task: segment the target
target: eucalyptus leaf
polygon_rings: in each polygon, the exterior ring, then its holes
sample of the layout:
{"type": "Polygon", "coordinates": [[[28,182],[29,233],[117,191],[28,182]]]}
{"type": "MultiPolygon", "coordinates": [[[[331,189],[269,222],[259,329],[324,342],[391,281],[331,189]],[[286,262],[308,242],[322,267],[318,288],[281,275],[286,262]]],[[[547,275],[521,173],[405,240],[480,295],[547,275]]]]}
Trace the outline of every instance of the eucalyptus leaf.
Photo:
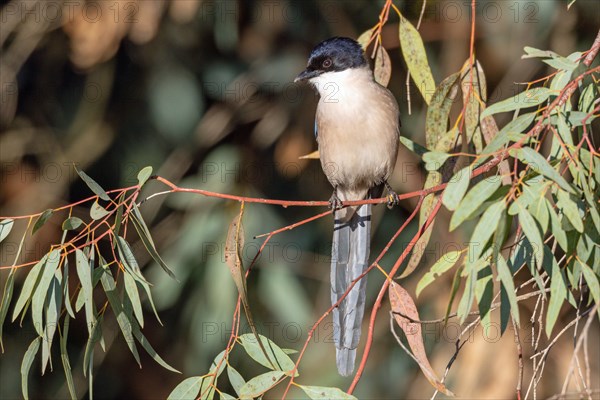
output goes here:
{"type": "Polygon", "coordinates": [[[173,391],[169,395],[167,399],[170,400],[193,400],[197,398],[200,391],[201,385],[204,377],[198,376],[187,378],[177,385],[173,391]]]}
{"type": "Polygon", "coordinates": [[[273,387],[285,376],[285,372],[281,371],[269,371],[253,378],[244,384],[240,390],[241,391],[240,398],[252,398],[260,396],[273,387]]]}
{"type": "MultiPolygon", "coordinates": [[[[284,353],[282,349],[269,339],[259,334],[264,350],[266,350],[270,360],[274,362],[276,370],[282,371],[289,373],[295,366],[294,362],[290,359],[288,355],[284,353]]],[[[240,342],[250,357],[262,365],[270,369],[273,369],[272,365],[265,355],[255,336],[252,334],[244,334],[239,337],[240,342]]],[[[296,371],[295,376],[299,373],[296,371]]]]}
{"type": "Polygon", "coordinates": [[[429,65],[422,38],[419,33],[411,23],[401,15],[399,27],[399,34],[402,53],[411,76],[426,102],[429,105],[436,86],[429,65]]]}
{"type": "Polygon", "coordinates": [[[417,285],[416,290],[416,296],[419,296],[422,291],[423,290],[442,274],[446,272],[456,264],[460,257],[463,252],[459,250],[455,250],[446,253],[440,257],[426,274],[421,279],[417,285]]]}
{"type": "Polygon", "coordinates": [[[53,214],[55,212],[51,209],[47,209],[40,215],[34,224],[33,228],[32,229],[32,235],[36,233],[50,218],[53,214]]]}
{"type": "Polygon", "coordinates": [[[546,101],[552,92],[548,88],[542,87],[538,87],[521,92],[517,95],[494,104],[485,109],[481,114],[481,118],[503,112],[515,111],[515,110],[537,106],[546,101]]]}
{"type": "Polygon", "coordinates": [[[458,205],[461,201],[467,191],[470,182],[471,174],[471,167],[469,166],[458,171],[450,180],[447,185],[442,198],[442,201],[448,210],[452,211],[456,210],[458,205]]]}
{"type": "Polygon", "coordinates": [[[528,147],[524,147],[516,150],[512,150],[511,153],[514,157],[527,164],[535,171],[543,175],[557,183],[560,187],[570,193],[575,193],[574,189],[569,184],[546,160],[545,158],[533,149],[528,147]]]}
{"type": "Polygon", "coordinates": [[[44,327],[42,317],[44,306],[48,293],[50,285],[61,258],[59,248],[49,253],[47,261],[45,264],[38,283],[32,297],[32,318],[34,327],[40,336],[44,337],[44,327]]]}
{"type": "Polygon", "coordinates": [[[36,337],[31,343],[23,357],[21,368],[21,384],[22,392],[24,399],[28,400],[28,374],[36,354],[38,352],[41,340],[41,337],[36,337]]]}
{"type": "Polygon", "coordinates": [[[143,186],[150,177],[152,175],[153,169],[151,166],[147,166],[140,170],[140,171],[137,176],[138,182],[139,187],[143,186]]]}
{"type": "Polygon", "coordinates": [[[93,220],[97,220],[101,219],[109,214],[110,212],[100,205],[97,200],[92,204],[92,205],[90,209],[90,216],[93,220]]]}
{"type": "Polygon", "coordinates": [[[501,185],[501,178],[497,176],[491,176],[477,183],[462,199],[452,216],[450,222],[450,232],[460,225],[488,199],[492,196],[501,185]]]}
{"type": "Polygon", "coordinates": [[[5,219],[1,221],[0,222],[0,242],[2,242],[9,234],[14,224],[14,220],[10,219],[5,219]]]}
{"type": "Polygon", "coordinates": [[[30,299],[32,295],[34,289],[38,283],[40,273],[45,264],[48,259],[48,254],[46,254],[29,272],[25,280],[19,296],[13,311],[12,320],[14,322],[23,309],[25,305],[30,299]]]}
{"type": "Polygon", "coordinates": [[[354,400],[357,398],[353,396],[344,392],[338,388],[332,387],[310,386],[302,385],[298,385],[306,394],[310,399],[317,400],[327,400],[331,399],[350,400],[354,400]]]}
{"type": "Polygon", "coordinates": [[[62,230],[74,230],[76,229],[83,224],[83,222],[80,218],[76,217],[69,217],[63,222],[62,226],[62,230]]]}
{"type": "Polygon", "coordinates": [[[100,185],[84,172],[75,167],[76,171],[81,178],[91,190],[95,194],[101,199],[106,201],[110,201],[110,198],[105,191],[100,185]]]}

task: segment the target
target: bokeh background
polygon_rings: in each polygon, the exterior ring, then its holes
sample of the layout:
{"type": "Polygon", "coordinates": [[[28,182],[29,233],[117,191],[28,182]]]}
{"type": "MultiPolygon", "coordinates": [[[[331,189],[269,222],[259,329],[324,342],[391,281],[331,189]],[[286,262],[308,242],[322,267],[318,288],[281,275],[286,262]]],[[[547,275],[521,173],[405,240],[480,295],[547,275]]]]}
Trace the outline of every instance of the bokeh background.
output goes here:
{"type": "MultiPolygon", "coordinates": [[[[150,164],[156,173],[183,186],[241,195],[294,200],[327,200],[332,192],[317,161],[298,159],[316,148],[312,129],[317,96],[307,87],[293,84],[293,78],[304,68],[310,48],[331,35],[356,37],[377,22],[383,1],[190,0],[12,1],[1,1],[0,216],[29,214],[76,201],[90,194],[73,169],[76,164],[107,189],[134,185],[138,170],[150,164]]],[[[132,242],[147,277],[154,285],[153,292],[164,326],[149,318],[144,332],[159,353],[184,375],[167,372],[144,354],[140,371],[129,352],[113,318],[106,318],[105,337],[109,350],[96,352],[95,398],[164,398],[185,377],[207,373],[210,361],[227,345],[237,293],[224,262],[224,240],[230,219],[238,212],[238,203],[186,194],[173,194],[152,199],[141,208],[160,250],[180,281],[173,281],[154,265],[139,242],[132,242]]],[[[565,54],[589,49],[600,25],[600,1],[577,0],[567,12],[567,0],[519,1],[481,1],[477,2],[476,56],[486,72],[490,102],[512,96],[523,87],[515,84],[547,75],[552,69],[536,60],[520,60],[525,45],[565,54]]],[[[300,349],[310,326],[329,306],[329,263],[331,217],[274,237],[249,279],[249,292],[259,330],[283,347],[300,349]]],[[[478,330],[461,352],[448,377],[448,386],[462,398],[513,398],[516,382],[517,364],[513,333],[489,338],[478,330]]],[[[377,322],[373,351],[356,395],[360,398],[429,398],[433,391],[416,366],[394,342],[385,308],[377,322]]],[[[428,1],[420,28],[436,82],[459,70],[469,55],[470,12],[465,1],[428,1]]],[[[392,77],[389,85],[402,109],[402,135],[424,144],[425,106],[413,84],[410,116],[407,108],[406,69],[399,50],[398,18],[393,12],[383,31],[383,43],[392,58],[392,77]]],[[[300,383],[347,388],[349,381],[337,375],[329,320],[314,337],[301,367],[300,383]]],[[[4,331],[5,354],[0,355],[0,398],[20,397],[19,363],[35,332],[27,318],[22,326],[7,322],[4,331]]],[[[248,264],[262,242],[251,238],[318,213],[321,209],[247,205],[245,219],[248,241],[243,257],[248,264]]],[[[424,336],[433,367],[441,374],[454,350],[457,325],[427,327],[424,336]]],[[[442,223],[436,230],[420,268],[402,284],[412,293],[419,278],[442,253],[468,241],[468,231],[447,235],[442,223]]],[[[55,348],[54,371],[40,377],[37,361],[30,375],[30,393],[33,398],[66,398],[68,394],[58,352],[55,348]]],[[[572,351],[572,337],[559,342],[550,357],[538,395],[542,397],[559,391],[572,351]]],[[[421,189],[425,177],[418,158],[402,148],[391,184],[401,193],[421,189]]],[[[372,253],[379,251],[415,205],[410,201],[391,211],[378,210],[372,253]]],[[[417,301],[423,319],[442,317],[448,300],[451,275],[424,292],[417,301]]],[[[69,351],[77,385],[83,397],[87,383],[80,370],[87,333],[82,317],[71,322],[69,351]]],[[[60,219],[56,218],[25,243],[23,262],[40,259],[50,244],[60,241],[60,219]]],[[[0,265],[11,265],[24,226],[19,225],[1,247],[0,265]]],[[[244,377],[256,376],[263,369],[237,351],[231,358],[244,377]]],[[[395,1],[402,13],[416,25],[422,6],[422,1],[395,1]]],[[[388,268],[416,230],[414,225],[382,261],[388,268]]],[[[369,276],[369,304],[373,302],[383,278],[377,270],[369,276]]],[[[598,388],[598,344],[590,346],[594,387],[598,388]]],[[[154,182],[145,187],[145,196],[165,188],[154,182]]],[[[17,294],[25,274],[19,274],[16,287],[17,294]]],[[[523,316],[525,341],[530,331],[523,316]]],[[[84,208],[75,210],[75,215],[87,216],[84,208]]],[[[3,288],[7,271],[0,271],[3,288]]],[[[592,338],[600,332],[595,322],[592,338]]]]}

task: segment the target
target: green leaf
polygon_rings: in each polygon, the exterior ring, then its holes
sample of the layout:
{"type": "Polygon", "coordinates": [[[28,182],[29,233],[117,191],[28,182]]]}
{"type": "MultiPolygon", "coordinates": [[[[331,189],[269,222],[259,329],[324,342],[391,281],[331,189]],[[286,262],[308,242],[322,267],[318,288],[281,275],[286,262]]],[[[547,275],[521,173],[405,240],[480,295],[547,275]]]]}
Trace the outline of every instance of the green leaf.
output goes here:
{"type": "Polygon", "coordinates": [[[131,220],[144,246],[155,262],[157,262],[162,269],[173,279],[177,280],[174,274],[164,261],[158,252],[155,246],[148,228],[144,221],[139,209],[135,203],[133,206],[133,214],[131,214],[131,220]]]}
{"type": "Polygon", "coordinates": [[[483,269],[478,275],[475,285],[475,295],[483,329],[485,334],[489,333],[491,322],[491,318],[490,311],[493,298],[493,284],[492,280],[493,276],[489,266],[483,269]]]}
{"type": "Polygon", "coordinates": [[[131,275],[144,289],[147,295],[155,315],[160,324],[162,325],[161,321],[155,306],[149,284],[143,276],[131,248],[125,239],[118,235],[116,242],[119,256],[125,268],[131,275]]]}
{"type": "MultiPolygon", "coordinates": [[[[580,265],[583,275],[593,299],[594,299],[595,303],[600,305],[600,285],[598,277],[590,267],[586,264],[580,261],[575,262],[580,265]]],[[[600,318],[600,307],[597,311],[600,318]]]]}
{"type": "Polygon", "coordinates": [[[563,90],[566,85],[571,81],[572,71],[559,70],[551,81],[549,89],[554,93],[558,93],[563,90]]]}
{"type": "Polygon", "coordinates": [[[168,395],[168,400],[193,400],[197,398],[200,391],[201,385],[204,378],[200,376],[193,377],[187,378],[177,385],[173,391],[168,395]]]}
{"type": "Polygon", "coordinates": [[[533,202],[529,205],[528,210],[539,224],[541,228],[542,236],[547,231],[549,226],[550,220],[548,209],[548,199],[544,197],[544,193],[538,193],[538,198],[533,202]]]}
{"type": "Polygon", "coordinates": [[[8,309],[11,301],[14,288],[14,278],[16,269],[12,269],[9,273],[4,287],[3,294],[0,307],[0,348],[4,353],[3,339],[2,341],[3,329],[3,325],[8,312],[8,309]]]}
{"type": "Polygon", "coordinates": [[[505,294],[507,297],[510,306],[510,310],[514,320],[518,325],[520,321],[518,303],[514,285],[513,276],[504,258],[499,254],[496,265],[497,267],[497,280],[500,281],[506,292],[505,294]]]}
{"type": "Polygon", "coordinates": [[[598,90],[597,83],[592,82],[585,87],[581,92],[581,96],[580,96],[578,105],[580,110],[586,114],[591,112],[594,108],[593,105],[597,95],[598,90]]]}
{"type": "Polygon", "coordinates": [[[214,396],[216,381],[217,379],[225,369],[226,363],[224,359],[228,351],[224,350],[217,355],[211,364],[211,369],[210,367],[209,373],[202,382],[200,393],[200,400],[212,400],[214,396]],[[217,372],[217,367],[220,369],[217,372]]]}
{"type": "Polygon", "coordinates": [[[40,345],[41,337],[36,337],[32,342],[24,355],[21,366],[21,385],[23,396],[26,400],[28,399],[28,376],[30,368],[37,353],[40,345]]]}
{"type": "Polygon", "coordinates": [[[32,235],[36,233],[36,231],[40,229],[48,220],[53,215],[54,211],[51,209],[47,209],[39,216],[34,225],[32,229],[32,235]]]}
{"type": "Polygon", "coordinates": [[[532,247],[535,258],[537,261],[538,267],[542,267],[543,263],[544,255],[544,244],[538,227],[534,219],[529,212],[525,209],[521,207],[518,213],[519,219],[523,232],[530,242],[532,247]]]}
{"type": "Polygon", "coordinates": [[[230,395],[226,393],[221,391],[220,394],[220,399],[223,400],[236,400],[236,398],[235,397],[230,395]]]}
{"type": "Polygon", "coordinates": [[[230,383],[233,388],[238,396],[240,396],[242,386],[243,387],[244,386],[246,382],[239,372],[234,368],[230,365],[227,365],[227,372],[229,380],[230,383]]]}
{"type": "Polygon", "coordinates": [[[476,277],[476,272],[473,268],[471,272],[467,277],[464,292],[459,303],[457,310],[457,314],[460,320],[460,324],[463,324],[467,317],[470,311],[473,302],[475,285],[476,277]]]}
{"type": "Polygon", "coordinates": [[[400,19],[399,30],[400,43],[403,56],[413,80],[421,93],[426,103],[429,105],[436,86],[429,65],[423,42],[419,33],[411,23],[401,15],[400,19]]]}
{"type": "Polygon", "coordinates": [[[136,280],[144,282],[147,282],[143,276],[141,270],[139,266],[128,242],[122,237],[118,236],[116,239],[119,257],[125,268],[130,271],[136,280]]]}
{"type": "Polygon", "coordinates": [[[116,317],[124,338],[137,363],[141,366],[139,356],[134,340],[132,328],[134,321],[130,321],[127,315],[124,311],[123,306],[118,296],[114,279],[109,269],[105,269],[102,275],[101,280],[102,285],[110,304],[116,317]]]}
{"type": "Polygon", "coordinates": [[[98,203],[97,199],[93,204],[90,209],[90,217],[94,220],[98,220],[108,215],[110,211],[108,211],[98,203]]]}
{"type": "MultiPolygon", "coordinates": [[[[289,373],[295,366],[295,365],[287,354],[285,354],[282,349],[269,339],[261,335],[258,335],[260,338],[264,348],[268,355],[269,359],[273,361],[277,370],[289,373]]],[[[257,340],[253,334],[244,334],[239,337],[240,342],[250,357],[267,368],[273,369],[272,365],[266,357],[257,340]]],[[[295,376],[299,373],[296,371],[295,376]]]]}
{"type": "Polygon", "coordinates": [[[461,278],[462,271],[464,270],[464,265],[461,265],[456,271],[453,278],[450,296],[447,307],[444,319],[444,325],[446,324],[451,311],[453,303],[457,293],[460,286],[461,278]]]}
{"type": "Polygon", "coordinates": [[[142,308],[139,293],[135,280],[127,269],[123,275],[125,286],[125,291],[131,302],[133,307],[134,314],[140,325],[143,329],[144,323],[143,311],[142,308]]]}
{"type": "Polygon", "coordinates": [[[0,242],[2,242],[9,234],[14,224],[14,220],[10,219],[5,219],[1,221],[0,222],[0,242]]]}
{"type": "Polygon", "coordinates": [[[62,282],[63,290],[63,296],[65,304],[65,308],[67,312],[71,317],[71,318],[75,319],[75,314],[71,304],[70,294],[69,287],[69,266],[68,257],[64,257],[63,272],[62,282]]]}
{"type": "Polygon", "coordinates": [[[442,274],[446,272],[456,264],[460,257],[463,252],[459,250],[455,250],[446,253],[438,260],[435,263],[431,268],[429,272],[426,273],[417,285],[416,290],[416,295],[419,296],[422,291],[438,277],[442,274]]]}
{"type": "MultiPolygon", "coordinates": [[[[181,374],[181,372],[171,366],[165,361],[160,356],[151,345],[146,338],[142,333],[138,326],[134,324],[133,328],[133,332],[136,338],[141,345],[154,360],[160,365],[164,368],[170,371],[181,374]]],[[[224,368],[225,363],[223,363],[224,368]]]]}
{"type": "Polygon", "coordinates": [[[70,217],[65,220],[62,225],[62,230],[74,230],[76,229],[83,224],[83,222],[80,218],[76,217],[70,217]]]}
{"type": "Polygon", "coordinates": [[[546,333],[548,338],[550,338],[554,326],[556,322],[563,303],[567,296],[567,290],[565,281],[560,267],[556,260],[550,251],[547,252],[552,261],[551,268],[550,289],[551,291],[546,318],[546,333]]]}
{"type": "Polygon", "coordinates": [[[562,227],[562,225],[558,215],[552,206],[549,203],[548,210],[549,214],[551,223],[552,233],[556,239],[559,245],[565,252],[569,251],[568,241],[566,233],[562,227]]]}
{"type": "Polygon", "coordinates": [[[578,232],[583,233],[584,229],[583,222],[579,210],[577,203],[571,199],[570,195],[562,190],[559,189],[557,193],[558,203],[557,201],[557,206],[561,209],[562,213],[566,216],[569,221],[578,232]]]}
{"type": "Polygon", "coordinates": [[[494,104],[485,109],[481,115],[481,118],[502,112],[514,111],[523,108],[528,108],[536,106],[546,101],[552,93],[548,88],[542,87],[537,87],[522,92],[517,95],[494,104]]]}
{"type": "Polygon", "coordinates": [[[357,39],[357,41],[361,46],[364,52],[365,51],[373,33],[373,29],[371,29],[364,31],[357,39]]]}
{"type": "Polygon", "coordinates": [[[143,186],[152,174],[153,170],[154,169],[150,166],[146,166],[141,170],[140,171],[137,176],[139,187],[143,186]]]}
{"type": "Polygon", "coordinates": [[[553,58],[541,60],[545,63],[558,70],[562,70],[572,72],[578,65],[578,63],[572,61],[564,57],[557,56],[553,58]]]}
{"type": "Polygon", "coordinates": [[[477,260],[480,256],[485,248],[487,243],[494,233],[497,227],[501,217],[501,214],[506,210],[506,204],[503,199],[502,199],[489,207],[484,213],[477,224],[470,239],[469,248],[469,260],[477,260]]]}
{"type": "Polygon", "coordinates": [[[509,217],[506,212],[500,214],[498,223],[496,228],[493,234],[492,251],[492,257],[491,261],[494,266],[496,263],[502,249],[502,246],[510,230],[512,223],[512,217],[509,221],[509,217]]]}
{"type": "Polygon", "coordinates": [[[409,139],[403,136],[400,136],[399,140],[404,146],[414,153],[420,156],[430,151],[428,149],[409,139]]]}
{"type": "Polygon", "coordinates": [[[450,225],[450,231],[452,231],[470,217],[472,213],[476,211],[501,185],[501,178],[498,176],[491,176],[479,182],[469,191],[466,194],[457,207],[451,218],[450,225]]]}
{"type": "Polygon", "coordinates": [[[240,397],[243,398],[251,397],[252,398],[260,396],[267,391],[276,385],[286,374],[282,371],[271,371],[257,376],[248,381],[241,389],[240,397]]]}
{"type": "Polygon", "coordinates": [[[84,353],[83,368],[83,372],[84,376],[87,376],[87,371],[91,371],[93,366],[93,353],[95,345],[100,341],[102,337],[102,333],[103,315],[99,315],[91,324],[88,322],[89,334],[84,353]]]}
{"type": "Polygon", "coordinates": [[[434,149],[442,136],[446,133],[448,126],[448,119],[451,107],[456,98],[458,90],[458,83],[459,73],[454,73],[442,81],[435,91],[427,110],[426,119],[426,143],[427,147],[434,149]]]}
{"type": "MultiPolygon", "coordinates": [[[[122,203],[124,199],[124,193],[119,196],[119,197],[117,201],[117,204],[121,204],[117,207],[115,218],[114,230],[113,231],[115,237],[119,236],[122,223],[122,219],[124,210],[124,205],[120,203],[122,203]]],[[[116,245],[115,241],[113,242],[113,249],[116,245]]],[[[134,204],[135,206],[135,201],[134,204]]]]}
{"type": "Polygon", "coordinates": [[[522,59],[533,58],[549,58],[553,57],[558,56],[558,54],[552,51],[546,50],[542,50],[535,48],[527,46],[524,46],[524,51],[528,54],[521,57],[522,59]]]}
{"type": "Polygon", "coordinates": [[[110,198],[102,187],[84,172],[75,167],[78,174],[81,178],[91,190],[95,194],[103,200],[110,201],[110,198]]]}
{"type": "Polygon", "coordinates": [[[70,365],[69,356],[67,350],[67,343],[68,333],[70,321],[70,317],[67,315],[64,319],[64,323],[62,332],[59,332],[60,336],[60,346],[61,358],[67,384],[70,396],[72,400],[76,400],[77,398],[76,391],[74,385],[71,366],[70,365]]]}
{"type": "Polygon", "coordinates": [[[442,198],[442,201],[448,210],[452,211],[456,210],[457,206],[463,198],[468,188],[471,176],[471,167],[467,166],[456,173],[450,180],[447,185],[442,198]]]}
{"type": "Polygon", "coordinates": [[[30,271],[26,278],[16,303],[15,307],[13,311],[12,321],[14,322],[27,302],[29,301],[32,295],[34,289],[38,282],[39,275],[48,258],[48,254],[46,254],[30,271]]]}
{"type": "Polygon", "coordinates": [[[511,141],[517,141],[524,137],[520,134],[532,123],[536,115],[535,111],[520,116],[511,121],[503,127],[487,146],[483,149],[481,153],[483,156],[478,158],[473,164],[473,168],[474,168],[484,163],[489,157],[491,155],[504,147],[508,143],[511,141]]]}
{"type": "Polygon", "coordinates": [[[75,253],[76,263],[76,269],[81,285],[81,293],[84,300],[85,310],[88,332],[91,336],[92,332],[92,328],[95,324],[95,317],[93,295],[92,270],[93,265],[82,250],[76,249],[75,253]]]}
{"type": "Polygon", "coordinates": [[[57,328],[62,307],[62,275],[60,271],[56,270],[52,279],[48,292],[49,297],[46,306],[46,316],[42,347],[42,374],[44,374],[48,362],[49,360],[52,370],[51,351],[53,340],[57,328]]]}
{"type": "Polygon", "coordinates": [[[575,193],[574,189],[569,184],[546,160],[545,158],[533,149],[528,147],[524,147],[516,150],[511,150],[511,155],[517,158],[521,161],[527,164],[536,172],[547,177],[558,184],[563,189],[570,193],[575,193]]]}
{"type": "Polygon", "coordinates": [[[34,327],[40,336],[44,336],[44,331],[42,319],[43,307],[48,294],[48,290],[53,277],[61,258],[59,248],[49,253],[47,261],[44,266],[41,276],[32,297],[32,318],[34,327]]]}
{"type": "Polygon", "coordinates": [[[298,385],[309,397],[310,399],[317,400],[323,399],[327,400],[331,399],[350,400],[357,398],[342,391],[341,389],[333,387],[307,386],[302,385],[298,385]]]}
{"type": "Polygon", "coordinates": [[[501,300],[500,309],[500,330],[502,336],[507,328],[511,313],[510,301],[505,287],[502,284],[500,287],[500,302],[501,300]]]}
{"type": "Polygon", "coordinates": [[[442,165],[451,155],[447,153],[435,151],[431,151],[424,154],[422,158],[426,164],[425,168],[429,171],[435,171],[439,169],[442,165]]]}

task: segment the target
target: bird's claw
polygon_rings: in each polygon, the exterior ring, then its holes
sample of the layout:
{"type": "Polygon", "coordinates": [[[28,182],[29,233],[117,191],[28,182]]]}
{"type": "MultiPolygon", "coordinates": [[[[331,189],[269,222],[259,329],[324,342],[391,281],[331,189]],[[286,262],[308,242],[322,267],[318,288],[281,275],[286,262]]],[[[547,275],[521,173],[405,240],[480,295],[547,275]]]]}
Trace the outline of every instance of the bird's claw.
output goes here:
{"type": "Polygon", "coordinates": [[[399,205],[400,201],[400,199],[398,195],[392,188],[387,181],[384,181],[384,184],[388,192],[387,201],[387,205],[388,209],[391,209],[395,206],[399,205]]]}
{"type": "Polygon", "coordinates": [[[400,199],[397,193],[396,193],[392,191],[388,194],[387,199],[387,205],[388,209],[392,209],[393,207],[398,205],[400,203],[400,199]]]}
{"type": "Polygon", "coordinates": [[[334,191],[332,195],[329,200],[329,208],[333,210],[331,211],[334,212],[337,210],[341,209],[343,206],[342,202],[335,191],[334,191]]]}

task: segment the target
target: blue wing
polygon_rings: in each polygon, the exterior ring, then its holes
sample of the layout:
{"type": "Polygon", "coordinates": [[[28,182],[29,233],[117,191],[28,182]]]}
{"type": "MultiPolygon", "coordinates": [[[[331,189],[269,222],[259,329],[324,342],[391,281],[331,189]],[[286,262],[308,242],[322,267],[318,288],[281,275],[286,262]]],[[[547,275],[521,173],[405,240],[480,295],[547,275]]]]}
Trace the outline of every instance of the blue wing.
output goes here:
{"type": "Polygon", "coordinates": [[[318,137],[318,133],[317,122],[315,118],[314,129],[314,133],[316,140],[318,137]]]}

